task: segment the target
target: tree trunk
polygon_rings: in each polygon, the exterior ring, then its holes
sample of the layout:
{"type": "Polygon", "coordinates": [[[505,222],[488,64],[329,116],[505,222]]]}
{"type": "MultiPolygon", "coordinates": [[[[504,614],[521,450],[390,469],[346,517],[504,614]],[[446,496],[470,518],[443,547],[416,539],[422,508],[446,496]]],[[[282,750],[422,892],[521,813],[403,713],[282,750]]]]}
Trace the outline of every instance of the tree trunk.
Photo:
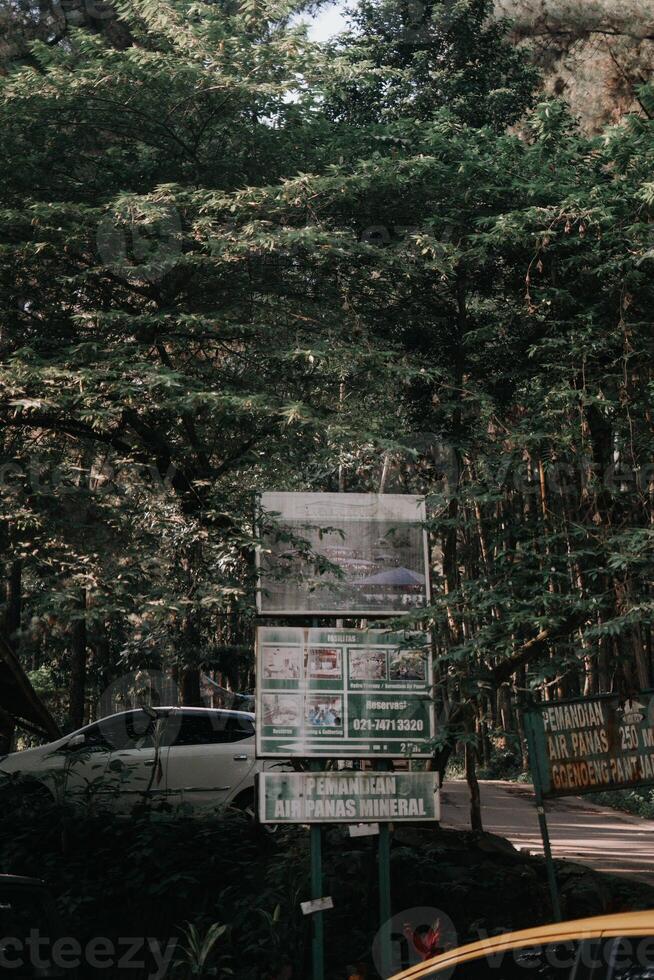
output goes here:
{"type": "Polygon", "coordinates": [[[641,690],[647,690],[650,686],[650,680],[649,657],[644,645],[640,626],[636,625],[633,631],[632,638],[636,671],[639,686],[641,690]]]}
{"type": "Polygon", "coordinates": [[[71,660],[69,698],[69,721],[71,730],[75,730],[83,726],[85,718],[85,709],[88,649],[87,645],[86,612],[86,590],[82,590],[79,601],[79,607],[82,613],[73,623],[71,634],[71,660]]]}
{"type": "Polygon", "coordinates": [[[606,639],[602,638],[600,641],[600,647],[598,657],[598,683],[599,693],[607,693],[611,691],[610,674],[610,651],[606,639]]]}
{"type": "Polygon", "coordinates": [[[204,707],[204,703],[201,695],[200,680],[200,671],[198,667],[187,667],[183,670],[181,684],[181,700],[183,706],[194,707],[204,707]]]}
{"type": "Polygon", "coordinates": [[[10,565],[6,588],[7,609],[6,614],[6,631],[10,637],[20,629],[22,613],[22,568],[20,560],[13,560],[10,565]]]}
{"type": "Polygon", "coordinates": [[[523,771],[529,771],[529,760],[526,733],[524,727],[523,705],[524,703],[524,690],[526,686],[526,669],[522,666],[516,673],[516,683],[518,690],[515,707],[516,726],[519,738],[521,757],[521,766],[523,771]]]}
{"type": "Polygon", "coordinates": [[[465,773],[470,795],[470,811],[471,829],[474,831],[482,831],[483,827],[481,811],[480,790],[476,770],[477,754],[475,746],[469,741],[465,742],[465,773]]]}
{"type": "Polygon", "coordinates": [[[14,721],[9,714],[0,709],[0,757],[11,752],[13,747],[13,741],[15,729],[15,725],[14,721]]]}

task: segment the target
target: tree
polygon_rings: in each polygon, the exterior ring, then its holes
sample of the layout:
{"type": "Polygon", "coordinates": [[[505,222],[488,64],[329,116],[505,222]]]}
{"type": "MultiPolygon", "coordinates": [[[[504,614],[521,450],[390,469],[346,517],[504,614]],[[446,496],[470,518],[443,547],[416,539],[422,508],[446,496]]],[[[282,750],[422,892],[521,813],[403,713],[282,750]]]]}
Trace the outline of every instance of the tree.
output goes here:
{"type": "MultiPolygon", "coordinates": [[[[400,50],[390,34],[360,111],[346,100],[347,85],[362,86],[365,60],[354,35],[324,55],[266,11],[218,12],[210,7],[140,3],[119,7],[134,41],[122,51],[83,31],[58,48],[34,47],[39,67],[22,67],[3,80],[1,165],[8,190],[0,268],[3,446],[13,477],[3,483],[9,568],[19,561],[22,578],[21,656],[40,668],[43,646],[68,685],[84,622],[87,678],[97,689],[124,666],[176,664],[188,700],[196,699],[198,668],[252,641],[254,492],[263,488],[409,491],[428,495],[434,552],[434,599],[430,609],[398,621],[431,630],[438,661],[437,698],[445,722],[436,762],[442,768],[459,740],[465,744],[472,789],[477,759],[491,761],[490,740],[522,757],[519,703],[528,690],[548,698],[608,690],[634,691],[651,680],[652,623],[651,330],[652,121],[638,115],[600,140],[581,134],[562,102],[546,101],[521,121],[520,135],[505,129],[526,102],[527,69],[518,57],[513,89],[496,101],[489,62],[452,75],[452,88],[421,90],[426,61],[413,53],[400,68],[384,59],[400,50]]],[[[459,48],[427,47],[463,59],[465,33],[457,19],[459,48]]],[[[472,17],[480,5],[456,4],[454,14],[472,17]]],[[[638,97],[651,111],[654,95],[645,86],[638,97]]]]}
{"type": "Polygon", "coordinates": [[[650,78],[654,53],[654,32],[652,25],[650,4],[644,0],[596,0],[579,4],[570,0],[498,0],[496,9],[499,15],[506,16],[512,24],[512,36],[519,45],[528,45],[535,62],[542,69],[547,91],[567,99],[574,115],[579,117],[588,131],[597,133],[606,123],[616,122],[628,112],[646,111],[638,99],[638,88],[650,78]]]}
{"type": "Polygon", "coordinates": [[[106,0],[67,0],[63,3],[59,0],[1,0],[0,10],[0,73],[6,72],[14,64],[37,64],[33,58],[31,48],[33,42],[38,41],[50,47],[68,43],[71,31],[82,27],[95,33],[100,33],[115,47],[124,48],[132,41],[126,24],[120,21],[114,5],[106,0]]]}
{"type": "Polygon", "coordinates": [[[401,122],[389,129],[388,149],[314,177],[307,176],[224,200],[237,222],[235,238],[249,231],[252,248],[283,255],[301,226],[307,249],[295,257],[311,282],[328,274],[339,286],[352,331],[364,323],[370,350],[393,351],[396,360],[394,413],[383,412],[384,391],[376,393],[376,439],[360,447],[347,479],[351,488],[369,489],[376,442],[378,475],[389,452],[398,463],[386,486],[428,493],[432,510],[431,530],[442,543],[443,565],[428,620],[438,649],[439,697],[451,724],[443,730],[443,766],[456,740],[473,738],[481,755],[484,726],[513,737],[521,696],[528,687],[547,698],[609,690],[634,691],[651,681],[650,525],[651,521],[649,395],[650,334],[646,313],[651,301],[651,281],[644,268],[649,258],[651,124],[635,119],[603,143],[580,135],[561,103],[540,105],[521,137],[472,129],[444,114],[430,123],[401,122]],[[440,440],[450,446],[450,456],[433,454],[440,440]],[[310,238],[305,223],[308,209],[313,219],[310,238]],[[418,467],[401,464],[412,453],[418,467]]]}
{"type": "Polygon", "coordinates": [[[523,51],[517,50],[507,37],[508,23],[491,17],[493,10],[492,0],[434,0],[398,2],[394,0],[362,0],[351,12],[352,28],[334,42],[334,50],[345,57],[340,70],[337,64],[333,83],[328,85],[329,108],[335,118],[354,124],[409,119],[430,120],[444,107],[456,118],[473,127],[488,125],[500,131],[520,118],[531,103],[538,77],[523,51]]]}
{"type": "Polygon", "coordinates": [[[222,225],[215,233],[214,211],[197,210],[197,199],[220,201],[242,185],[257,186],[314,164],[323,125],[305,91],[288,100],[302,75],[317,69],[300,30],[287,28],[288,11],[276,21],[268,11],[246,5],[229,14],[214,6],[141,2],[116,5],[133,43],[118,50],[101,34],[72,30],[64,45],[33,44],[31,64],[15,67],[3,81],[2,123],[4,138],[0,161],[6,193],[0,296],[5,324],[1,341],[3,441],[13,478],[5,484],[5,526],[13,535],[12,556],[21,560],[30,598],[23,613],[23,631],[33,615],[32,644],[45,632],[64,641],[63,670],[74,667],[74,721],[79,721],[87,645],[95,654],[87,665],[99,680],[138,649],[169,655],[194,672],[216,636],[218,620],[237,611],[252,574],[253,492],[265,480],[299,480],[334,452],[329,431],[336,414],[343,434],[351,420],[337,405],[343,364],[353,365],[351,344],[330,304],[333,286],[290,277],[280,289],[276,258],[228,247],[232,220],[220,210],[222,225]],[[112,640],[111,664],[105,663],[107,636],[112,640]]]}

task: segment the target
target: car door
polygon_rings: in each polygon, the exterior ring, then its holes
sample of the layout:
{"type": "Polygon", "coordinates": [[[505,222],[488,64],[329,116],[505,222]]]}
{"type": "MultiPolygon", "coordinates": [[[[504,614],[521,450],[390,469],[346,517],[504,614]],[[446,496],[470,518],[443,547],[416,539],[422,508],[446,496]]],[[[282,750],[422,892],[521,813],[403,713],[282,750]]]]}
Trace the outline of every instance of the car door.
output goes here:
{"type": "Polygon", "coordinates": [[[57,765],[56,779],[60,784],[64,802],[70,805],[91,809],[102,808],[106,803],[104,777],[109,761],[111,747],[101,723],[96,723],[73,734],[68,742],[57,750],[56,756],[61,755],[63,762],[61,766],[57,765]]]}
{"type": "Polygon", "coordinates": [[[635,934],[603,938],[603,946],[602,961],[606,966],[603,977],[598,980],[654,980],[654,933],[654,929],[650,934],[635,934]]]}
{"type": "Polygon", "coordinates": [[[142,710],[136,710],[107,718],[102,722],[107,740],[112,745],[104,775],[104,798],[115,813],[124,814],[131,812],[136,806],[155,803],[163,798],[164,793],[163,770],[159,762],[156,746],[158,718],[142,710]]]}
{"type": "MultiPolygon", "coordinates": [[[[581,970],[585,961],[582,954],[586,947],[579,939],[562,937],[561,939],[545,943],[536,942],[518,946],[496,947],[490,942],[487,949],[467,958],[464,947],[462,959],[446,957],[437,961],[431,969],[427,964],[424,970],[409,970],[406,975],[421,980],[590,980],[590,974],[581,970]]],[[[409,947],[421,947],[420,937],[410,937],[409,947]]],[[[414,949],[409,949],[411,953],[415,956],[414,949]]]]}
{"type": "Polygon", "coordinates": [[[186,711],[182,710],[169,714],[167,733],[163,741],[168,743],[163,759],[167,800],[172,805],[188,805],[194,809],[208,810],[231,802],[242,788],[252,781],[255,762],[254,753],[254,725],[247,716],[227,711],[186,711]]]}

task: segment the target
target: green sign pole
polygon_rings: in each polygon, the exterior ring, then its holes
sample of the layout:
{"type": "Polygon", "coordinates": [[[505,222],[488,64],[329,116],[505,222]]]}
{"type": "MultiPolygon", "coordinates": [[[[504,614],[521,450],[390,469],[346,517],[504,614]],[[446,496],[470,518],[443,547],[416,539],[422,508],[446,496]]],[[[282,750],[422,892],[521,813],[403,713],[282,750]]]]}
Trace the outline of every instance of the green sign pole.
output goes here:
{"type": "MultiPolygon", "coordinates": [[[[392,973],[391,924],[392,911],[391,892],[390,845],[390,823],[384,822],[380,824],[378,850],[379,894],[380,922],[380,939],[382,974],[384,978],[390,977],[392,973]]],[[[391,767],[390,763],[380,761],[375,768],[381,771],[389,771],[391,767]]]]}
{"type": "MultiPolygon", "coordinates": [[[[323,897],[322,839],[322,827],[319,823],[310,827],[311,892],[311,897],[315,900],[323,897]]],[[[313,980],[324,980],[324,914],[321,910],[312,915],[312,956],[313,980]]],[[[316,761],[310,764],[310,770],[320,772],[322,768],[321,763],[316,761]]],[[[312,625],[314,629],[318,626],[318,620],[314,617],[312,625]]]]}
{"type": "Polygon", "coordinates": [[[549,833],[544,806],[542,791],[542,782],[536,740],[533,729],[533,721],[528,711],[524,713],[524,722],[528,745],[530,761],[534,783],[535,798],[540,830],[542,839],[549,887],[552,905],[554,920],[560,922],[562,918],[558,887],[552,853],[549,833]]]}
{"type": "Polygon", "coordinates": [[[391,890],[390,867],[390,824],[382,823],[380,827],[378,852],[379,868],[379,891],[380,895],[381,945],[382,976],[386,978],[392,975],[391,954],[391,890]]]}
{"type": "MultiPolygon", "coordinates": [[[[311,897],[315,900],[323,897],[322,893],[323,885],[322,858],[322,826],[317,824],[310,827],[311,867],[311,897]]],[[[312,914],[313,931],[312,944],[313,980],[324,980],[324,914],[321,910],[312,914]]]]}

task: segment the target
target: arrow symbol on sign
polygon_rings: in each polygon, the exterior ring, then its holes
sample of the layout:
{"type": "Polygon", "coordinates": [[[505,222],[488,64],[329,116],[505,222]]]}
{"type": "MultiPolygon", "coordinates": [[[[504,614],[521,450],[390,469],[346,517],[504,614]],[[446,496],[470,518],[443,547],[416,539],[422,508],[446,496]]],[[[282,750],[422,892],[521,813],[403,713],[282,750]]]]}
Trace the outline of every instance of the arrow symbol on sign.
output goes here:
{"type": "Polygon", "coordinates": [[[356,754],[361,751],[370,751],[370,745],[355,743],[345,744],[341,742],[326,742],[322,741],[312,742],[297,741],[283,744],[277,741],[277,747],[291,751],[296,750],[305,750],[309,752],[317,750],[328,750],[345,755],[346,754],[356,754]]]}

